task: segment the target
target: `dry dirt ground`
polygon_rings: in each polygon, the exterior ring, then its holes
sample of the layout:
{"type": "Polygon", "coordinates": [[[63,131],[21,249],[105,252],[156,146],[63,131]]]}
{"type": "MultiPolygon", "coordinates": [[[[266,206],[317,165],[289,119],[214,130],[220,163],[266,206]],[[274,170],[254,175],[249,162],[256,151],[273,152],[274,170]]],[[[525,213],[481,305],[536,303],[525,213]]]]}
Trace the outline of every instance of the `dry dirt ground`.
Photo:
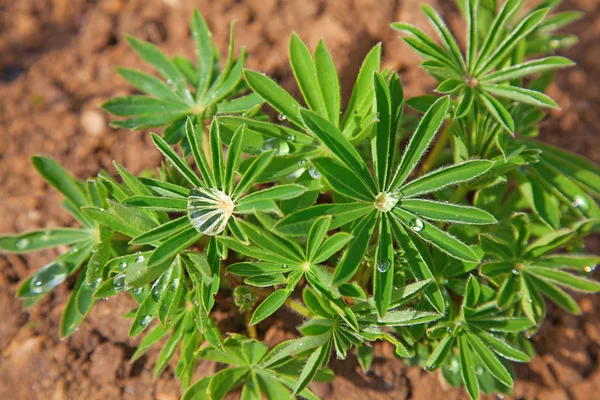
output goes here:
{"type": "MultiPolygon", "coordinates": [[[[294,30],[313,47],[322,36],[330,47],[344,83],[343,91],[347,96],[363,55],[377,42],[383,41],[384,64],[399,71],[409,96],[431,91],[432,83],[417,66],[419,61],[388,26],[391,21],[404,20],[430,30],[416,0],[121,0],[0,0],[0,232],[19,232],[40,227],[56,227],[74,223],[59,208],[60,197],[45,185],[29,164],[29,155],[41,153],[54,157],[81,179],[105,169],[114,174],[111,163],[114,158],[134,172],[155,167],[161,159],[146,133],[115,130],[108,127],[109,117],[97,107],[103,100],[132,91],[114,71],[116,65],[145,68],[126,44],[123,36],[128,33],[156,43],[170,54],[194,54],[187,26],[193,7],[198,7],[205,16],[222,51],[226,46],[229,20],[237,19],[237,40],[250,51],[249,67],[267,72],[290,90],[296,91],[287,61],[287,37],[294,30]]],[[[169,368],[158,380],[152,381],[151,372],[156,352],[131,365],[128,361],[138,341],[127,339],[128,322],[114,317],[127,312],[132,305],[123,296],[99,303],[77,334],[60,342],[57,324],[68,292],[65,286],[26,313],[14,295],[20,281],[55,256],[49,251],[25,257],[0,254],[0,399],[178,399],[179,385],[169,368]]],[[[600,394],[600,306],[594,297],[580,300],[584,315],[576,317],[550,310],[550,317],[534,341],[540,355],[528,366],[519,367],[515,397],[531,399],[589,399],[600,394]]],[[[563,8],[586,11],[586,18],[569,29],[580,36],[580,45],[565,54],[578,62],[578,66],[562,73],[550,93],[563,107],[544,122],[542,139],[600,161],[600,14],[600,3],[595,0],[568,0],[563,8]]],[[[437,374],[430,374],[395,359],[390,348],[378,346],[373,371],[367,375],[360,372],[356,360],[332,363],[338,375],[333,383],[313,388],[326,399],[454,399],[465,398],[465,392],[447,387],[437,374]]],[[[462,27],[451,0],[426,0],[440,9],[456,30],[462,27]]],[[[271,345],[294,334],[280,322],[261,331],[271,345]]],[[[213,372],[213,364],[200,364],[199,375],[213,372]]],[[[590,250],[599,253],[598,238],[589,242],[590,250]]]]}

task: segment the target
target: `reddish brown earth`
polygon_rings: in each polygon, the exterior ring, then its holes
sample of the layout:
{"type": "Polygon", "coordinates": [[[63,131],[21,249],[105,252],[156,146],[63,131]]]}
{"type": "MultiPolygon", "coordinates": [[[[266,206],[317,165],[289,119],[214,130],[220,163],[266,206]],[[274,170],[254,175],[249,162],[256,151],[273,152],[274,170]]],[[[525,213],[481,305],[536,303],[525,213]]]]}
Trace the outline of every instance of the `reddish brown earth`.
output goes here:
{"type": "MultiPolygon", "coordinates": [[[[29,155],[41,153],[54,157],[81,179],[95,174],[103,168],[114,174],[111,163],[114,158],[134,172],[156,167],[161,159],[146,133],[112,130],[107,125],[109,117],[97,107],[103,100],[130,92],[131,88],[113,72],[116,65],[146,68],[127,47],[123,36],[127,33],[149,40],[168,50],[168,54],[193,54],[187,23],[194,5],[204,14],[222,51],[226,48],[228,22],[237,17],[237,40],[251,51],[249,66],[269,73],[290,90],[296,90],[287,61],[287,37],[294,30],[313,47],[321,36],[331,49],[344,82],[343,91],[347,96],[360,61],[373,44],[383,41],[384,64],[399,71],[409,96],[431,91],[432,83],[417,66],[419,61],[388,26],[391,21],[404,20],[429,30],[416,0],[218,0],[86,0],[2,0],[0,6],[0,232],[19,232],[36,228],[69,225],[74,222],[59,208],[60,197],[40,180],[29,163],[29,155]]],[[[152,381],[151,370],[157,353],[152,353],[133,364],[127,362],[139,340],[127,340],[128,321],[116,317],[128,311],[133,304],[123,296],[99,303],[78,333],[64,341],[59,341],[58,322],[68,292],[65,286],[26,313],[14,295],[20,281],[56,255],[49,251],[27,256],[0,255],[0,399],[178,399],[179,387],[170,367],[158,380],[152,381]]],[[[596,297],[581,298],[582,316],[570,316],[551,308],[543,328],[533,340],[539,355],[528,366],[519,366],[515,397],[531,399],[589,399],[600,394],[600,307],[596,297]]],[[[563,8],[585,10],[587,17],[569,29],[580,36],[581,44],[566,54],[578,62],[578,66],[562,73],[550,93],[563,107],[545,121],[542,131],[543,140],[576,151],[600,163],[600,41],[600,3],[595,0],[571,0],[563,8]]],[[[465,399],[465,392],[448,387],[437,374],[430,374],[396,360],[390,347],[378,346],[372,373],[363,375],[354,359],[332,362],[338,376],[332,384],[321,384],[313,390],[327,399],[465,399]]],[[[280,320],[260,332],[271,345],[295,334],[280,320]]],[[[427,0],[442,10],[453,27],[460,29],[457,11],[448,0],[427,0]]],[[[213,373],[215,366],[208,363],[199,365],[198,376],[213,373]]],[[[597,237],[587,242],[591,252],[600,253],[600,244],[597,237]]]]}

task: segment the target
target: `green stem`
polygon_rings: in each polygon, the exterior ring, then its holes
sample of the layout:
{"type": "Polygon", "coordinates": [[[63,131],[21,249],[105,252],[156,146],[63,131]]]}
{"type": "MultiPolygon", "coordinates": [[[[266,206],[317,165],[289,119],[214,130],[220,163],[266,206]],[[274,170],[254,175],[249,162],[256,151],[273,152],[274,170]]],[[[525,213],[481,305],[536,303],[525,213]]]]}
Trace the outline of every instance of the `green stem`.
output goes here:
{"type": "Polygon", "coordinates": [[[256,327],[255,326],[250,324],[252,314],[251,310],[247,310],[244,315],[245,323],[249,337],[252,339],[256,339],[257,335],[256,327]]]}
{"type": "Polygon", "coordinates": [[[450,124],[447,124],[438,138],[433,147],[427,158],[421,167],[421,174],[424,174],[432,170],[438,160],[440,155],[444,148],[447,144],[449,140],[449,136],[450,124]]]}
{"type": "Polygon", "coordinates": [[[295,300],[288,298],[284,303],[287,307],[308,318],[312,315],[311,314],[310,310],[295,300]]]}

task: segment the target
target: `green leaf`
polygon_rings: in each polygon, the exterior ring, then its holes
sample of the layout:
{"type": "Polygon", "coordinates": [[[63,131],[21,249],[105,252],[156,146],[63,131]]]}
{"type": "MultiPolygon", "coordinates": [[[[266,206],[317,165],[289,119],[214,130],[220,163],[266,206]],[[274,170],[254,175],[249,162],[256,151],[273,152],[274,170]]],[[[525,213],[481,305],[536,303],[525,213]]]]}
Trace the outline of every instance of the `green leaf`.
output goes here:
{"type": "Polygon", "coordinates": [[[188,200],[184,198],[155,197],[153,196],[139,196],[137,195],[126,198],[123,202],[123,204],[134,207],[137,207],[145,209],[169,211],[183,211],[187,210],[188,200]]]}
{"type": "Polygon", "coordinates": [[[246,127],[245,125],[241,125],[236,131],[233,136],[230,143],[227,155],[227,159],[225,167],[224,182],[224,191],[230,194],[233,190],[235,182],[236,169],[241,158],[241,154],[243,138],[246,127]]]}
{"type": "Polygon", "coordinates": [[[77,299],[79,293],[83,291],[85,271],[79,275],[65,306],[61,317],[60,326],[60,334],[62,340],[75,332],[83,320],[83,316],[78,312],[77,299]]]}
{"type": "Polygon", "coordinates": [[[494,224],[498,222],[492,215],[485,211],[475,207],[453,204],[421,199],[403,199],[400,207],[422,218],[439,221],[448,222],[454,222],[464,224],[479,224],[481,225],[494,224]]]}
{"type": "Polygon", "coordinates": [[[343,232],[339,232],[327,238],[318,250],[311,262],[315,264],[319,264],[327,260],[332,256],[339,251],[352,239],[352,235],[348,233],[343,232]]]}
{"type": "MultiPolygon", "coordinates": [[[[334,277],[334,283],[338,285],[346,282],[354,276],[364,256],[378,219],[378,213],[375,211],[371,211],[355,227],[352,232],[353,237],[350,241],[347,249],[335,270],[334,277]]],[[[329,229],[333,229],[332,225],[329,229]]]]}
{"type": "Polygon", "coordinates": [[[0,249],[9,253],[24,253],[48,248],[66,244],[72,244],[88,238],[94,234],[90,231],[81,229],[67,228],[53,228],[55,229],[32,231],[19,235],[11,236],[13,235],[0,236],[0,249]]]}
{"type": "Polygon", "coordinates": [[[164,370],[167,366],[170,360],[173,356],[182,339],[185,332],[186,320],[189,316],[186,316],[186,318],[176,326],[171,336],[167,341],[163,347],[157,359],[153,372],[153,378],[157,378],[164,370]]]}
{"type": "Polygon", "coordinates": [[[444,97],[439,99],[433,104],[422,118],[404,153],[400,163],[390,186],[391,190],[395,190],[401,186],[417,164],[429,146],[445,118],[449,107],[449,97],[444,97]]]}
{"type": "Polygon", "coordinates": [[[318,158],[310,160],[317,170],[327,181],[333,190],[347,197],[361,201],[370,202],[374,202],[375,198],[370,187],[365,184],[354,172],[335,160],[330,158],[318,158]]]}
{"type": "Polygon", "coordinates": [[[328,231],[331,223],[331,216],[324,216],[317,219],[311,227],[308,236],[306,246],[306,259],[310,261],[314,259],[323,242],[328,231]]]}
{"type": "Polygon", "coordinates": [[[483,104],[494,118],[502,125],[502,127],[510,133],[513,134],[515,128],[515,124],[513,118],[505,107],[497,100],[492,96],[485,91],[477,91],[478,97],[483,104]]]}
{"type": "Polygon", "coordinates": [[[156,325],[145,335],[140,344],[132,356],[130,361],[134,362],[147,352],[150,348],[153,345],[163,338],[170,331],[167,329],[163,329],[160,325],[156,325]]]}
{"type": "Polygon", "coordinates": [[[196,165],[205,183],[200,186],[214,187],[215,183],[212,171],[211,171],[202,146],[202,141],[203,133],[201,129],[196,129],[190,118],[186,122],[186,137],[190,145],[196,165]]]}
{"type": "Polygon", "coordinates": [[[86,197],[85,193],[72,177],[60,165],[50,158],[42,156],[33,156],[31,159],[32,163],[38,172],[43,178],[47,182],[72,202],[76,206],[81,207],[89,204],[86,197]]]}
{"type": "Polygon", "coordinates": [[[131,226],[120,218],[110,213],[102,208],[92,207],[82,207],[81,210],[84,214],[92,220],[113,230],[124,234],[128,236],[133,237],[140,235],[141,231],[131,226]]]}
{"type": "Polygon", "coordinates": [[[542,279],[536,278],[535,275],[528,275],[528,277],[532,282],[543,294],[549,298],[555,303],[567,311],[573,314],[581,314],[581,310],[578,304],[571,296],[554,284],[542,279]]]}
{"type": "Polygon", "coordinates": [[[295,198],[306,192],[307,188],[304,186],[296,184],[285,184],[274,186],[270,188],[255,192],[241,198],[236,205],[239,207],[256,201],[271,200],[282,200],[295,198]]]}
{"type": "Polygon", "coordinates": [[[476,335],[466,332],[465,335],[470,346],[474,352],[476,352],[492,375],[505,385],[512,387],[514,383],[512,378],[509,372],[493,353],[476,335]]]}
{"type": "Polygon", "coordinates": [[[479,398],[479,388],[475,371],[475,366],[470,349],[469,349],[465,335],[458,335],[459,358],[461,371],[461,376],[464,384],[471,399],[476,400],[479,398]]]}
{"type": "Polygon", "coordinates": [[[572,269],[588,272],[594,269],[594,266],[600,264],[600,256],[581,254],[552,254],[550,255],[546,255],[536,260],[535,265],[538,266],[551,268],[572,269]]]}
{"type": "Polygon", "coordinates": [[[479,86],[484,90],[499,97],[507,98],[513,100],[527,104],[542,107],[559,108],[558,104],[548,96],[540,92],[534,90],[522,88],[514,86],[506,85],[484,84],[483,83],[479,86]]]}
{"type": "Polygon", "coordinates": [[[489,74],[480,81],[483,83],[497,83],[517,79],[534,74],[550,71],[559,68],[569,67],[574,65],[574,62],[566,58],[557,56],[553,56],[529,61],[502,69],[489,74]]]}
{"type": "Polygon", "coordinates": [[[474,333],[477,337],[487,344],[489,348],[504,358],[512,361],[521,362],[530,362],[530,357],[526,354],[521,351],[514,348],[504,341],[480,329],[475,328],[474,333]]]}
{"type": "Polygon", "coordinates": [[[359,323],[377,324],[377,325],[393,327],[410,326],[421,324],[437,320],[442,316],[438,313],[427,311],[423,311],[411,309],[405,309],[401,310],[394,310],[388,311],[384,317],[380,317],[376,314],[364,315],[357,316],[359,323]]]}
{"type": "Polygon", "coordinates": [[[208,392],[208,387],[211,380],[212,380],[212,376],[211,376],[200,379],[193,384],[183,393],[182,400],[210,400],[208,392]]]}
{"type": "Polygon", "coordinates": [[[308,386],[308,385],[314,378],[317,372],[321,367],[321,366],[327,362],[329,358],[329,354],[326,349],[326,346],[322,346],[315,350],[311,355],[304,366],[300,375],[298,379],[296,387],[294,389],[294,395],[296,395],[308,386]]]}
{"type": "Polygon", "coordinates": [[[200,180],[189,166],[185,160],[178,156],[164,140],[159,136],[151,132],[152,139],[157,148],[161,151],[165,157],[169,159],[175,168],[194,186],[203,186],[202,181],[200,180]]]}
{"type": "Polygon", "coordinates": [[[191,226],[166,240],[152,252],[148,260],[148,267],[150,268],[169,263],[174,259],[177,254],[190,246],[198,240],[202,235],[194,229],[195,228],[191,226]]]}
{"type": "Polygon", "coordinates": [[[375,183],[364,161],[357,151],[336,127],[328,121],[314,112],[307,110],[301,110],[302,118],[308,129],[314,133],[327,147],[328,149],[359,177],[370,190],[371,194],[375,195],[376,191],[375,183]]]}
{"type": "Polygon", "coordinates": [[[467,0],[467,5],[468,5],[466,14],[467,30],[467,53],[466,57],[467,71],[472,71],[477,60],[478,40],[478,36],[479,0],[467,0]]]}
{"type": "Polygon", "coordinates": [[[406,232],[397,219],[393,218],[391,224],[394,234],[396,240],[404,251],[407,260],[412,272],[419,281],[434,281],[425,288],[425,294],[428,300],[433,306],[437,310],[441,313],[445,313],[445,302],[441,292],[435,281],[432,273],[423,256],[411,238],[406,232]]]}
{"type": "Polygon", "coordinates": [[[320,88],[318,84],[318,79],[317,74],[310,51],[297,35],[294,32],[290,37],[289,52],[290,63],[298,85],[309,108],[324,117],[328,116],[327,111],[320,88]]]}
{"type": "Polygon", "coordinates": [[[326,108],[329,121],[338,127],[340,116],[340,85],[335,65],[329,52],[322,38],[316,47],[314,55],[314,59],[319,86],[326,108]]]}
{"type": "Polygon", "coordinates": [[[374,91],[375,97],[374,110],[378,116],[378,121],[376,125],[376,132],[374,154],[374,164],[375,174],[377,177],[380,191],[385,189],[388,179],[389,164],[393,161],[393,155],[395,151],[395,129],[392,133],[391,123],[391,101],[388,86],[381,74],[375,72],[374,77],[374,91]]]}
{"type": "Polygon", "coordinates": [[[533,243],[528,245],[526,249],[526,257],[534,259],[560,247],[567,243],[573,236],[574,232],[568,229],[564,228],[559,230],[548,233],[541,237],[533,243]]]}
{"type": "Polygon", "coordinates": [[[481,64],[489,59],[489,55],[497,48],[498,43],[502,38],[505,33],[505,28],[511,20],[512,16],[518,11],[522,4],[522,0],[506,0],[499,12],[497,12],[493,22],[489,28],[486,36],[480,50],[475,66],[471,71],[478,71],[481,64]]]}
{"type": "Polygon", "coordinates": [[[449,51],[454,63],[464,69],[465,65],[461,52],[457,43],[452,34],[438,13],[431,7],[427,5],[420,6],[429,18],[445,46],[449,51]]]}
{"type": "Polygon", "coordinates": [[[329,229],[334,229],[353,221],[369,213],[374,208],[372,204],[350,203],[346,204],[322,204],[307,208],[294,213],[280,220],[275,227],[276,230],[284,234],[292,236],[304,236],[308,233],[314,221],[318,218],[325,215],[329,215],[333,218],[329,229]]]}
{"type": "Polygon", "coordinates": [[[374,72],[379,72],[381,59],[381,45],[379,42],[369,51],[362,64],[348,104],[346,112],[341,126],[343,131],[346,132],[356,115],[362,103],[372,104],[373,94],[373,89],[372,85],[374,72]]]}
{"type": "Polygon", "coordinates": [[[193,101],[190,91],[187,88],[185,78],[168,58],[162,53],[158,47],[148,42],[129,36],[126,37],[128,42],[133,49],[143,60],[153,65],[168,81],[175,92],[188,103],[192,105],[193,101]]]}
{"type": "Polygon", "coordinates": [[[600,283],[581,277],[576,276],[562,271],[531,266],[527,268],[527,273],[532,274],[541,279],[582,292],[593,293],[600,291],[600,283]]]}
{"type": "Polygon", "coordinates": [[[151,244],[166,238],[179,232],[188,226],[189,226],[189,221],[187,216],[183,216],[165,223],[145,232],[142,234],[134,238],[129,242],[132,244],[151,244]]]}
{"type": "Polygon", "coordinates": [[[261,173],[268,165],[272,161],[274,154],[274,150],[270,150],[265,152],[254,158],[252,162],[248,168],[242,176],[235,189],[232,195],[232,199],[236,200],[245,193],[248,189],[258,178],[261,173]]]}
{"type": "Polygon", "coordinates": [[[295,99],[276,83],[272,79],[261,73],[249,70],[244,70],[244,74],[246,81],[250,87],[264,99],[274,108],[283,115],[290,121],[300,127],[304,126],[300,117],[300,112],[301,106],[295,99]]]}
{"type": "Polygon", "coordinates": [[[288,290],[284,289],[278,289],[272,293],[257,307],[252,316],[250,323],[252,326],[257,324],[271,315],[281,307],[285,301],[291,294],[288,290]]]}
{"type": "Polygon", "coordinates": [[[106,111],[118,116],[139,116],[151,114],[167,114],[176,113],[185,114],[190,106],[184,105],[186,104],[165,101],[134,94],[133,96],[120,97],[114,98],[104,103],[102,106],[106,111]]]}
{"type": "Polygon", "coordinates": [[[117,71],[122,77],[137,89],[152,96],[166,101],[175,102],[183,102],[183,99],[173,92],[170,87],[161,80],[155,77],[137,70],[119,67],[117,71]]]}
{"type": "Polygon", "coordinates": [[[404,210],[396,207],[393,212],[400,220],[403,224],[424,240],[432,244],[447,254],[457,259],[469,262],[478,262],[479,258],[469,247],[462,242],[431,224],[404,210]]]}
{"type": "Polygon", "coordinates": [[[458,164],[450,165],[431,172],[418,178],[408,183],[400,188],[403,197],[410,197],[433,192],[461,183],[469,181],[487,172],[494,165],[494,161],[484,160],[471,160],[458,164]]]}
{"type": "Polygon", "coordinates": [[[387,214],[383,214],[381,218],[379,229],[379,236],[377,244],[374,274],[374,283],[373,294],[378,314],[382,318],[385,316],[391,301],[393,280],[394,276],[394,250],[390,223],[387,214]]]}
{"type": "Polygon", "coordinates": [[[455,338],[449,334],[443,337],[441,341],[437,344],[425,362],[425,368],[428,370],[434,370],[440,367],[450,352],[454,343],[455,338]]]}
{"type": "Polygon", "coordinates": [[[216,119],[213,119],[209,131],[209,140],[212,174],[216,188],[222,191],[224,183],[224,170],[225,164],[223,158],[222,144],[219,133],[220,127],[216,119]]]}
{"type": "Polygon", "coordinates": [[[549,10],[548,8],[543,8],[532,12],[525,17],[505,38],[501,43],[494,47],[494,50],[490,52],[489,57],[482,58],[480,57],[480,63],[475,69],[475,75],[478,76],[486,73],[498,65],[515,47],[519,42],[531,32],[543,21],[549,10]]]}
{"type": "Polygon", "coordinates": [[[304,261],[304,255],[302,250],[296,242],[288,241],[281,237],[278,237],[257,227],[256,226],[245,221],[239,221],[242,228],[248,238],[266,251],[272,252],[286,258],[291,261],[302,262],[304,261]]]}

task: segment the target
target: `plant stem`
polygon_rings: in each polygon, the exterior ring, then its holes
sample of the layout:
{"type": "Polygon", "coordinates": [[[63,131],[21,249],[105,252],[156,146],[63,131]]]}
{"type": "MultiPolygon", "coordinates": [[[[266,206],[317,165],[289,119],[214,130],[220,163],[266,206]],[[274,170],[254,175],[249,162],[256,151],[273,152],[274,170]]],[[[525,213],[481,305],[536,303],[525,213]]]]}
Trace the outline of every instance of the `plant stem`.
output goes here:
{"type": "Polygon", "coordinates": [[[421,167],[421,174],[424,174],[428,172],[433,169],[435,164],[438,159],[440,154],[449,141],[449,130],[450,124],[446,124],[437,140],[427,158],[421,167]]]}
{"type": "Polygon", "coordinates": [[[248,334],[251,339],[256,339],[257,335],[256,327],[255,326],[250,324],[251,318],[251,310],[247,310],[244,315],[245,321],[246,326],[248,334]]]}
{"type": "Polygon", "coordinates": [[[289,298],[283,303],[291,309],[304,316],[308,318],[311,314],[310,310],[295,300],[289,298]]]}

